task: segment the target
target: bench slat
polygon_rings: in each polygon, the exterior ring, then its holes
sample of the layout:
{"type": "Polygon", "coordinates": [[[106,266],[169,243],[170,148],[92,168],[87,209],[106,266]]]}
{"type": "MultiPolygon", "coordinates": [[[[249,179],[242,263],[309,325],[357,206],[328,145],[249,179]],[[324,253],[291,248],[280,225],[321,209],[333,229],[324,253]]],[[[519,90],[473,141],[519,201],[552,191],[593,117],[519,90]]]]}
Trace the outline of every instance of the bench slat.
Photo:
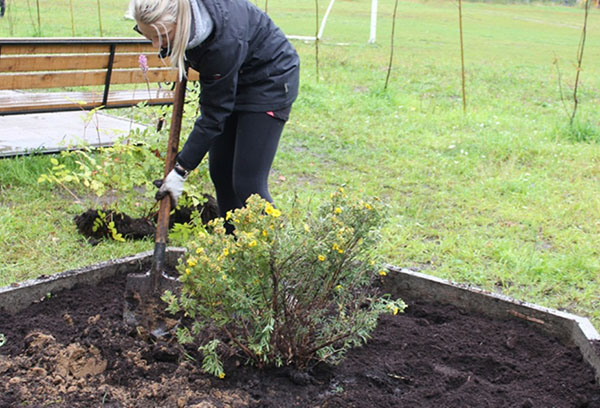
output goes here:
{"type": "MultiPolygon", "coordinates": [[[[0,96],[0,114],[12,113],[25,111],[34,112],[39,112],[71,109],[72,110],[87,110],[96,107],[102,106],[102,98],[103,96],[101,92],[58,92],[56,93],[21,93],[4,96],[0,96]]],[[[151,89],[149,93],[147,89],[139,89],[134,91],[122,90],[109,92],[109,102],[106,107],[132,106],[140,102],[146,102],[149,104],[168,104],[172,103],[173,97],[173,91],[166,89],[151,89]]]]}
{"type": "MultiPolygon", "coordinates": [[[[108,66],[109,56],[108,52],[103,54],[89,55],[64,55],[59,58],[53,55],[33,56],[13,56],[0,58],[0,72],[7,72],[9,73],[72,70],[75,66],[77,70],[96,69],[106,69],[108,66]]],[[[139,68],[139,54],[116,54],[112,69],[139,68]]],[[[153,67],[168,67],[168,61],[161,61],[157,54],[146,55],[150,69],[156,69],[153,67]]]]}
{"type": "MultiPolygon", "coordinates": [[[[87,71],[33,73],[13,74],[0,73],[0,89],[4,90],[25,89],[46,89],[66,87],[104,85],[106,78],[106,72],[102,70],[91,70],[87,71]]],[[[118,70],[113,71],[111,77],[111,84],[137,84],[146,83],[146,79],[140,69],[118,70]]],[[[148,71],[146,76],[149,82],[153,83],[160,82],[174,82],[177,78],[177,72],[169,68],[157,69],[148,71]]],[[[197,72],[192,71],[189,76],[189,80],[197,80],[198,76],[197,72]]]]}
{"type": "MultiPolygon", "coordinates": [[[[20,44],[0,44],[0,55],[23,55],[46,54],[79,54],[102,53],[108,52],[110,48],[110,44],[20,44]]],[[[157,50],[149,43],[135,43],[131,44],[115,44],[115,51],[118,53],[140,53],[157,54],[157,50]]]]}

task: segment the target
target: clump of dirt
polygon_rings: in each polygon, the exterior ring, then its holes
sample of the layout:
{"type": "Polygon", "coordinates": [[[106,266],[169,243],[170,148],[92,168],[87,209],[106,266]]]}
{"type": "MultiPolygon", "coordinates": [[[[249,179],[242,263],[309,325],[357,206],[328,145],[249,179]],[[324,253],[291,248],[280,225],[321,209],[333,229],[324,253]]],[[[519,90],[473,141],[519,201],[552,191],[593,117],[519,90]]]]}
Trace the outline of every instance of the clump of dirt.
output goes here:
{"type": "MultiPolygon", "coordinates": [[[[154,236],[156,219],[143,217],[139,218],[133,218],[126,214],[110,210],[105,211],[93,209],[89,209],[73,218],[77,227],[78,232],[88,239],[90,243],[94,244],[98,243],[101,239],[113,237],[113,230],[109,226],[112,222],[115,230],[126,239],[141,239],[154,236]]],[[[192,213],[197,210],[200,214],[201,220],[205,224],[211,220],[218,217],[218,212],[216,200],[208,194],[204,194],[205,202],[195,207],[179,207],[174,210],[169,219],[169,227],[172,228],[175,223],[183,224],[191,221],[192,213]]]]}
{"type": "Polygon", "coordinates": [[[154,224],[149,219],[143,218],[133,218],[125,214],[109,210],[105,211],[93,209],[89,209],[83,213],[74,217],[79,233],[92,240],[97,241],[104,238],[111,238],[113,232],[109,226],[112,222],[117,233],[120,233],[125,239],[141,239],[154,234],[155,228],[154,224]]]}

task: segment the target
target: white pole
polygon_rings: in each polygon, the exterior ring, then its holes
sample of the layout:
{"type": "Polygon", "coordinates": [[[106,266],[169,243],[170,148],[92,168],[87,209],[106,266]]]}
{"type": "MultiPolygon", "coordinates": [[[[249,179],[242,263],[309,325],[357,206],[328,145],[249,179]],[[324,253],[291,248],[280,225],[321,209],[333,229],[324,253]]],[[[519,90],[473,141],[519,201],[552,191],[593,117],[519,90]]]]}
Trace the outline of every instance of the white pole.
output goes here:
{"type": "Polygon", "coordinates": [[[326,22],[330,13],[335,0],[331,0],[329,5],[323,18],[317,38],[321,39],[322,37],[323,32],[325,28],[326,22]]]}
{"type": "Polygon", "coordinates": [[[371,21],[369,44],[375,43],[376,39],[376,34],[377,12],[377,0],[372,0],[371,15],[371,21]]]}
{"type": "Polygon", "coordinates": [[[134,20],[134,11],[135,5],[134,0],[130,0],[127,11],[126,12],[124,16],[125,19],[134,20]]]}

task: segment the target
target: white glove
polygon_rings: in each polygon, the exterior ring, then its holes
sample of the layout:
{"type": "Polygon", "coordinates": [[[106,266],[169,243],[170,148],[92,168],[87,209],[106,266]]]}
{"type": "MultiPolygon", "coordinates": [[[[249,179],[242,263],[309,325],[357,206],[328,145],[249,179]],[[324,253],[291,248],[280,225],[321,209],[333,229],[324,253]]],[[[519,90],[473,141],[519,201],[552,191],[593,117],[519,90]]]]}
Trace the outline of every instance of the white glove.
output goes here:
{"type": "Polygon", "coordinates": [[[174,169],[173,169],[162,182],[158,191],[155,196],[156,200],[160,200],[168,194],[171,196],[172,204],[173,208],[177,206],[177,202],[183,191],[184,181],[185,183],[186,178],[182,176],[174,169]]]}

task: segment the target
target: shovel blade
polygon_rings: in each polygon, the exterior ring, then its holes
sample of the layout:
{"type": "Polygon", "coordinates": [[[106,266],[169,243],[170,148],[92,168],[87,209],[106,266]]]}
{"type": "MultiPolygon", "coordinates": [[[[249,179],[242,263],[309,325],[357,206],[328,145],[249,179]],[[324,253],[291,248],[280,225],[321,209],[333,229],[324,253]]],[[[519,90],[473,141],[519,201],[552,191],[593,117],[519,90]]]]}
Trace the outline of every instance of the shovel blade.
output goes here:
{"type": "Polygon", "coordinates": [[[134,328],[142,327],[145,331],[152,332],[164,332],[168,331],[165,324],[164,311],[166,305],[160,298],[161,294],[167,290],[177,293],[181,288],[181,284],[178,279],[167,275],[163,272],[160,274],[157,287],[153,284],[152,279],[151,272],[147,272],[142,274],[131,274],[127,276],[127,281],[123,314],[123,318],[126,324],[134,328]]]}

